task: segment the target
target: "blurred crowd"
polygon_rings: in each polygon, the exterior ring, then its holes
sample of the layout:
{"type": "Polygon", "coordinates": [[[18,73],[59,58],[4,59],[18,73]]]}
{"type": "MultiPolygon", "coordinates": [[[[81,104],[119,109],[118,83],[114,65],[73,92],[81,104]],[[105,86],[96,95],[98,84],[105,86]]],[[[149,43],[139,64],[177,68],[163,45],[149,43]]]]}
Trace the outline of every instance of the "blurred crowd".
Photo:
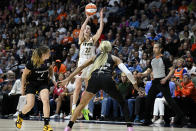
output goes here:
{"type": "MultiPolygon", "coordinates": [[[[3,116],[15,113],[19,108],[17,106],[20,95],[20,81],[21,75],[26,63],[35,48],[41,45],[46,45],[50,47],[51,51],[51,59],[53,63],[56,80],[61,80],[67,77],[76,68],[79,55],[78,37],[81,25],[86,18],[85,13],[85,5],[91,2],[96,4],[98,12],[92,17],[89,23],[93,35],[99,26],[99,10],[104,7],[104,29],[99,40],[96,44],[98,53],[98,45],[101,40],[109,40],[112,44],[112,54],[121,58],[128,68],[135,75],[140,87],[146,91],[146,96],[150,87],[153,76],[149,76],[142,79],[136,77],[138,72],[144,72],[148,67],[153,56],[153,44],[156,42],[162,43],[164,48],[163,55],[169,58],[173,63],[177,70],[182,70],[179,79],[175,73],[171,80],[171,93],[178,104],[189,101],[196,105],[196,100],[194,96],[196,84],[196,0],[184,0],[180,1],[176,0],[8,0],[4,1],[0,1],[0,59],[0,91],[1,111],[3,116]],[[186,89],[187,84],[193,83],[191,90],[187,93],[181,92],[180,87],[186,89]],[[184,100],[184,98],[191,98],[191,100],[184,100]],[[183,77],[188,77],[186,81],[183,77]],[[182,87],[178,85],[183,83],[182,87]]],[[[117,68],[113,74],[114,79],[120,91],[127,100],[129,106],[130,116],[130,120],[135,120],[135,122],[142,122],[142,115],[144,111],[142,107],[145,96],[140,97],[122,73],[117,68]]],[[[89,105],[90,115],[93,119],[98,119],[97,114],[100,120],[104,120],[108,118],[123,119],[123,115],[118,103],[101,90],[92,100],[89,105]],[[99,110],[99,114],[94,110],[99,110]]],[[[61,87],[55,87],[51,84],[50,98],[51,110],[51,116],[55,113],[69,118],[71,107],[74,88],[74,78],[67,88],[61,87]]],[[[167,122],[163,120],[164,113],[157,111],[157,105],[156,104],[153,114],[153,121],[160,123],[167,122]]],[[[40,108],[39,96],[36,96],[37,102],[31,114],[38,115],[42,108],[40,108]]],[[[161,94],[157,96],[159,102],[167,107],[161,110],[171,112],[161,94]]],[[[190,121],[194,123],[196,121],[191,117],[193,112],[189,108],[183,110],[188,111],[187,117],[190,117],[190,121]]],[[[173,117],[175,113],[171,113],[168,118],[173,117]]]]}

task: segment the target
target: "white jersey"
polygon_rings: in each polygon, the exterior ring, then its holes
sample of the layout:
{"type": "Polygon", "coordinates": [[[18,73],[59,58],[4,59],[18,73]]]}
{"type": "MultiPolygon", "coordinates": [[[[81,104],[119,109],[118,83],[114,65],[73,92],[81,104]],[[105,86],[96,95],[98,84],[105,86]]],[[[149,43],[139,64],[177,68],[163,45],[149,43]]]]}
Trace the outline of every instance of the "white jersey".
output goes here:
{"type": "Polygon", "coordinates": [[[89,41],[83,41],[80,45],[80,47],[79,60],[80,58],[84,59],[88,59],[95,55],[95,51],[96,47],[95,49],[93,38],[91,37],[89,41]]]}
{"type": "Polygon", "coordinates": [[[66,87],[68,91],[68,93],[70,93],[74,91],[75,89],[75,82],[73,83],[69,82],[69,83],[66,87]]]}
{"type": "MultiPolygon", "coordinates": [[[[95,56],[95,52],[96,48],[94,44],[93,38],[91,37],[89,41],[84,41],[80,44],[80,48],[79,59],[77,67],[78,65],[78,67],[82,65],[83,63],[84,65],[84,62],[94,56],[95,56]]],[[[82,74],[78,75],[79,77],[86,78],[88,72],[90,71],[91,65],[87,67],[82,70],[82,74]]]]}

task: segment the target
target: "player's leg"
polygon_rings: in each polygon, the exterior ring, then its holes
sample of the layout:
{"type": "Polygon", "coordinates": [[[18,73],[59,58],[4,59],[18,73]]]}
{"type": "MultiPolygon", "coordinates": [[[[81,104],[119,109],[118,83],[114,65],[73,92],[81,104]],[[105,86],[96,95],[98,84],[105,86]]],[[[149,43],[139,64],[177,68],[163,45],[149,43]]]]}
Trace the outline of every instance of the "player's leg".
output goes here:
{"type": "Polygon", "coordinates": [[[78,116],[81,112],[82,110],[89,102],[89,101],[96,95],[87,91],[85,91],[80,102],[80,103],[76,108],[73,114],[72,115],[71,120],[69,122],[67,127],[66,127],[64,131],[71,131],[71,129],[78,116]]]}
{"type": "Polygon", "coordinates": [[[25,106],[24,106],[22,110],[19,114],[16,121],[16,127],[20,129],[21,128],[23,119],[25,115],[26,114],[34,107],[35,97],[35,95],[33,94],[27,94],[26,97],[27,102],[25,106]]]}
{"type": "Polygon", "coordinates": [[[53,131],[53,130],[49,124],[50,119],[49,114],[50,116],[50,111],[49,96],[49,91],[46,87],[44,90],[43,88],[40,92],[40,97],[43,104],[43,108],[44,120],[44,126],[43,131],[53,131]]]}
{"type": "Polygon", "coordinates": [[[74,110],[75,110],[79,95],[79,94],[81,90],[82,82],[82,78],[81,77],[77,77],[75,81],[75,89],[73,95],[73,99],[72,110],[72,115],[74,110]]]}
{"type": "Polygon", "coordinates": [[[108,83],[104,85],[102,89],[107,93],[119,103],[123,111],[124,117],[125,115],[125,120],[127,123],[128,131],[133,131],[132,124],[128,121],[130,121],[129,117],[129,113],[128,104],[117,89],[117,88],[114,81],[112,80],[107,80],[109,81],[105,80],[107,81],[103,83],[108,83]]]}
{"type": "MultiPolygon", "coordinates": [[[[85,120],[89,120],[89,116],[87,115],[91,112],[88,110],[88,103],[82,111],[83,116],[84,115],[85,120]]],[[[84,79],[85,85],[86,89],[88,85],[88,79],[84,79]]]]}

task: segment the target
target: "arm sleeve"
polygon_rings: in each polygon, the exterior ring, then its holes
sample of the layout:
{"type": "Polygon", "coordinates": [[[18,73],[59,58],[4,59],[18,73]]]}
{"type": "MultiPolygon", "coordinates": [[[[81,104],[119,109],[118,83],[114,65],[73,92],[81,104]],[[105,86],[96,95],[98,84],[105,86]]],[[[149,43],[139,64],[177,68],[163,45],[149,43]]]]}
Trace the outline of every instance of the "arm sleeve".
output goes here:
{"type": "Polygon", "coordinates": [[[123,63],[120,63],[118,66],[119,69],[124,73],[125,73],[128,78],[131,82],[132,84],[136,84],[135,78],[134,78],[132,74],[123,63]]]}

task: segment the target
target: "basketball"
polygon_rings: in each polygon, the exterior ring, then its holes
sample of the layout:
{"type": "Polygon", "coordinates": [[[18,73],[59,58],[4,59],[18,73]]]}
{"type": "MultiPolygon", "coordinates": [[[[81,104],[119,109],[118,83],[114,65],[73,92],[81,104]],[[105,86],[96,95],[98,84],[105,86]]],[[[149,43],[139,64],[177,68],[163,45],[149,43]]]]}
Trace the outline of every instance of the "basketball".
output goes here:
{"type": "Polygon", "coordinates": [[[90,3],[86,5],[85,9],[85,13],[89,16],[94,15],[96,13],[97,9],[96,5],[92,3],[90,3]]]}

